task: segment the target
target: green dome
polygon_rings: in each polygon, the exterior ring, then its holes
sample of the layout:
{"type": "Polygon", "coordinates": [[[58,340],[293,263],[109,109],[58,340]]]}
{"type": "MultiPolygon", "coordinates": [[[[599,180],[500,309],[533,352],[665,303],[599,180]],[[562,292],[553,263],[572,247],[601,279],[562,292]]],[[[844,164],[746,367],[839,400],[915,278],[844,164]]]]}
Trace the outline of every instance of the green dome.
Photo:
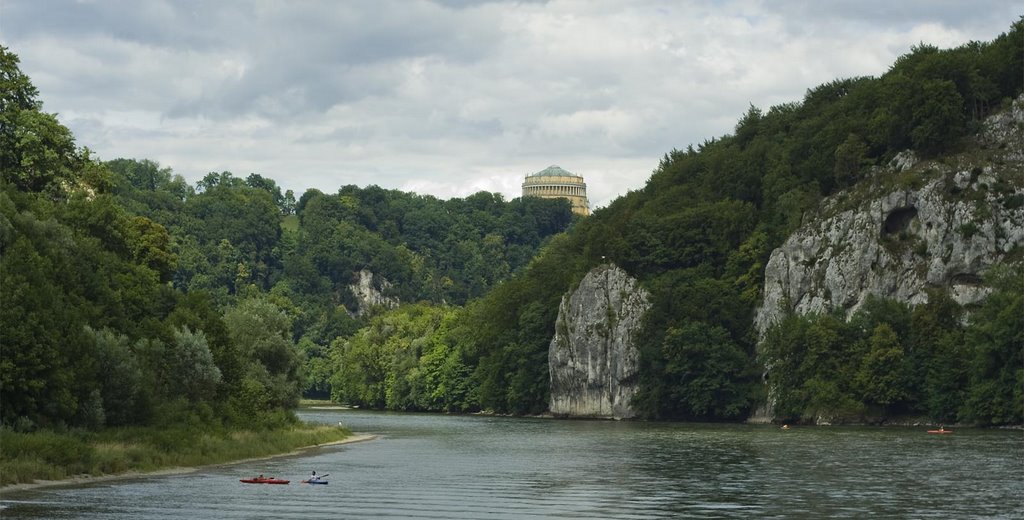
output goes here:
{"type": "Polygon", "coordinates": [[[556,165],[552,165],[539,172],[526,176],[531,177],[582,177],[572,173],[556,165]]]}

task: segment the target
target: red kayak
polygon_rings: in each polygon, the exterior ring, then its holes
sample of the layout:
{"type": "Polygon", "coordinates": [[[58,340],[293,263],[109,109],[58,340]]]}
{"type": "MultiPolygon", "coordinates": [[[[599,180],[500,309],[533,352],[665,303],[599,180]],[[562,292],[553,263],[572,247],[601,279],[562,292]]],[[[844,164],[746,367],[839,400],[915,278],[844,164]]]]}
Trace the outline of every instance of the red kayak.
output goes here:
{"type": "Polygon", "coordinates": [[[244,483],[257,484],[289,484],[290,480],[286,480],[269,477],[257,477],[253,478],[245,479],[240,479],[240,482],[244,483]]]}
{"type": "Polygon", "coordinates": [[[954,432],[951,430],[946,430],[941,428],[937,430],[927,430],[927,433],[932,434],[951,434],[954,432]]]}

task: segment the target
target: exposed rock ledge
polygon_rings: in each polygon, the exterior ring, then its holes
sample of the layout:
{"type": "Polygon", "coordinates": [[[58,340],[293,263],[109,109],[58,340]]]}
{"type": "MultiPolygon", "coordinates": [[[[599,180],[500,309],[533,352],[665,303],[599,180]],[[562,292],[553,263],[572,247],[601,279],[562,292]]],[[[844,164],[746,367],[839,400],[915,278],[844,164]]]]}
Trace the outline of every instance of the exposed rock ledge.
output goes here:
{"type": "Polygon", "coordinates": [[[805,224],[772,253],[765,270],[764,299],[755,319],[760,334],[790,311],[800,314],[828,312],[839,308],[850,316],[871,295],[894,299],[914,305],[927,302],[927,287],[945,288],[960,305],[979,302],[987,294],[980,284],[985,271],[1015,249],[1024,246],[1024,131],[1024,96],[1016,101],[1012,109],[989,118],[979,141],[979,152],[963,157],[954,157],[939,161],[920,162],[908,151],[897,156],[888,168],[882,169],[857,192],[839,194],[823,203],[820,217],[805,224]],[[885,181],[898,176],[909,186],[895,186],[885,181]],[[865,201],[842,211],[854,199],[865,201]]]}
{"type": "Polygon", "coordinates": [[[390,309],[398,306],[400,302],[397,298],[385,296],[384,292],[392,288],[392,283],[380,276],[375,284],[375,274],[367,269],[362,269],[355,275],[353,284],[349,285],[349,289],[358,301],[358,308],[354,315],[362,316],[377,306],[390,309]]]}
{"type": "Polygon", "coordinates": [[[636,378],[639,356],[634,337],[640,326],[642,316],[650,306],[648,293],[623,270],[613,265],[604,265],[596,268],[586,275],[577,288],[563,296],[556,324],[556,331],[549,348],[550,390],[550,412],[558,416],[611,418],[617,419],[630,418],[635,415],[630,402],[637,389],[636,378]]]}

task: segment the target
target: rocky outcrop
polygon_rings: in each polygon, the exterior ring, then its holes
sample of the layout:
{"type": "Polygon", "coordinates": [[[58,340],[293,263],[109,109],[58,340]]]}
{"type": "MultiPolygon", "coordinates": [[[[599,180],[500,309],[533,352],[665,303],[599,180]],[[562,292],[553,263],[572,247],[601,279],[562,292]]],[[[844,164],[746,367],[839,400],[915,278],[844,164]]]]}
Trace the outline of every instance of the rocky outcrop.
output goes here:
{"type": "MultiPolygon", "coordinates": [[[[869,179],[824,201],[818,211],[772,253],[765,269],[763,300],[754,321],[761,336],[787,313],[806,314],[842,310],[848,318],[872,295],[892,299],[915,305],[928,302],[928,288],[943,288],[959,304],[972,304],[984,299],[988,291],[982,283],[985,271],[1008,258],[1020,260],[1024,242],[1024,100],[1019,98],[1008,111],[987,119],[979,136],[966,152],[932,161],[922,161],[909,152],[898,154],[886,168],[878,168],[869,179]]],[[[751,418],[752,423],[771,420],[773,388],[768,388],[768,403],[751,418]]]]}
{"type": "Polygon", "coordinates": [[[393,287],[385,278],[379,277],[375,284],[374,274],[370,271],[366,269],[362,269],[357,273],[353,284],[349,285],[349,289],[356,298],[358,302],[358,308],[354,315],[361,316],[369,312],[372,308],[379,307],[390,309],[399,306],[399,301],[397,298],[385,296],[384,292],[393,287]]]}
{"type": "Polygon", "coordinates": [[[987,295],[981,284],[983,272],[1016,248],[1024,247],[1024,206],[1023,153],[1024,101],[1018,100],[1013,109],[987,120],[976,151],[938,161],[919,162],[910,152],[898,155],[890,165],[850,191],[838,194],[823,203],[819,217],[806,223],[773,252],[766,267],[763,302],[756,316],[756,325],[761,334],[786,313],[820,313],[840,309],[850,316],[871,294],[914,304],[927,302],[927,287],[946,288],[959,304],[977,303],[987,295]]]}
{"type": "Polygon", "coordinates": [[[630,403],[637,389],[636,377],[638,368],[639,355],[634,339],[643,315],[650,306],[648,293],[622,269],[612,265],[604,265],[596,268],[586,275],[577,288],[564,296],[560,304],[555,333],[549,347],[550,397],[550,412],[555,415],[576,417],[629,418],[635,415],[630,403]]]}

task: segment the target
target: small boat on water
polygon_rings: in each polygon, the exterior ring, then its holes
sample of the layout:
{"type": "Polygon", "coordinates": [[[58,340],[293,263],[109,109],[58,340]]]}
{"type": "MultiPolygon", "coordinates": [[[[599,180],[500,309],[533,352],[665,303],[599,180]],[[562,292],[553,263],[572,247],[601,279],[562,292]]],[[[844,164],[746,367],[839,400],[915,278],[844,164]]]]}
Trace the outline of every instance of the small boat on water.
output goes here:
{"type": "Polygon", "coordinates": [[[941,427],[939,429],[935,430],[927,430],[927,433],[932,434],[951,434],[954,432],[951,430],[947,430],[941,427]]]}
{"type": "Polygon", "coordinates": [[[302,480],[301,483],[308,484],[316,484],[327,485],[329,482],[326,480],[302,480]]]}
{"type": "Polygon", "coordinates": [[[252,478],[244,479],[240,479],[240,482],[244,483],[257,484],[289,484],[290,480],[279,479],[271,477],[264,477],[261,476],[252,478]]]}

